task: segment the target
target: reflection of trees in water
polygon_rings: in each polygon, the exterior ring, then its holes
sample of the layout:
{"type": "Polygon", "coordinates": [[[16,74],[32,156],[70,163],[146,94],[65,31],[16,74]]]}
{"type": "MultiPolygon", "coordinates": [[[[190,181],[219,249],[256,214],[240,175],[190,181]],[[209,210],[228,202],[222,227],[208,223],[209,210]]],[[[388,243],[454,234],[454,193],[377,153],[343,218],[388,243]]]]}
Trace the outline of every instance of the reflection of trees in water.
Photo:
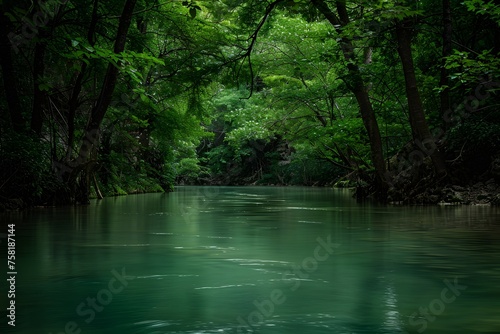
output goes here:
{"type": "Polygon", "coordinates": [[[387,245],[390,240],[390,227],[384,223],[374,222],[368,225],[370,232],[366,239],[357,243],[370,243],[366,246],[369,251],[361,253],[357,269],[359,282],[359,288],[353,298],[356,305],[353,310],[353,318],[357,320],[350,325],[350,329],[358,332],[382,333],[397,332],[401,332],[401,321],[397,303],[398,301],[397,292],[393,282],[393,273],[396,269],[393,260],[392,247],[387,251],[387,245]]]}

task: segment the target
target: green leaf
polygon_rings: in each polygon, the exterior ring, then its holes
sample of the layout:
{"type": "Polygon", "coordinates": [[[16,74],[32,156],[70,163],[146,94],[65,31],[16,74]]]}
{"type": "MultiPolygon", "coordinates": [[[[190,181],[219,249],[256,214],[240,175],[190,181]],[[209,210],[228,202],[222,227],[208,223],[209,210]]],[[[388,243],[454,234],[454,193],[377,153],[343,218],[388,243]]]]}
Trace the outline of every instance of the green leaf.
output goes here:
{"type": "Polygon", "coordinates": [[[40,83],[42,84],[38,84],[40,85],[38,86],[40,91],[50,91],[51,87],[49,84],[45,83],[40,83]]]}

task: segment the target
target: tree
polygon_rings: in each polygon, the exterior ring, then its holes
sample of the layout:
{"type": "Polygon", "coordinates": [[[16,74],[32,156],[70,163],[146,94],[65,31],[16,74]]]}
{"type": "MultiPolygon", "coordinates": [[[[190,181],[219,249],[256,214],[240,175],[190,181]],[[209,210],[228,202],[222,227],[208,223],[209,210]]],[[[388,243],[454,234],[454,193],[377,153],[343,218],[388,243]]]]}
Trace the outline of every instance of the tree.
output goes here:
{"type": "Polygon", "coordinates": [[[412,18],[410,17],[396,23],[396,31],[398,46],[398,52],[401,59],[405,79],[406,91],[408,102],[410,124],[412,129],[414,141],[417,147],[430,156],[432,160],[436,174],[442,177],[446,172],[446,167],[440,151],[436,144],[434,139],[431,134],[425,116],[416,78],[411,48],[411,38],[412,18]]]}
{"type": "Polygon", "coordinates": [[[1,63],[3,81],[9,114],[13,129],[17,132],[23,131],[25,127],[25,120],[22,114],[22,110],[17,87],[18,86],[17,81],[12,54],[11,42],[9,38],[9,35],[13,28],[11,23],[7,15],[7,13],[13,9],[13,3],[5,1],[0,4],[1,11],[0,18],[0,65],[1,63]]]}
{"type": "MultiPolygon", "coordinates": [[[[442,34],[442,57],[443,57],[441,65],[440,81],[439,85],[443,88],[440,93],[440,100],[441,114],[444,115],[451,109],[450,97],[449,76],[448,70],[446,68],[446,58],[450,56],[452,51],[452,34],[453,30],[452,23],[452,15],[451,0],[442,0],[442,21],[443,25],[442,34]]],[[[445,128],[447,127],[446,122],[443,123],[445,128]]]]}
{"type": "Polygon", "coordinates": [[[383,199],[390,185],[404,199],[423,190],[415,180],[436,181],[432,176],[450,174],[455,181],[458,168],[485,174],[499,145],[495,130],[500,122],[494,111],[498,103],[499,49],[495,42],[500,39],[498,7],[492,2],[473,0],[461,4],[443,0],[441,7],[428,0],[418,2],[418,8],[401,1],[364,2],[312,0],[218,1],[124,1],[77,0],[69,2],[28,4],[2,1],[0,23],[1,112],[0,117],[0,199],[20,198],[27,203],[86,203],[91,195],[170,190],[176,179],[183,182],[213,182],[285,184],[327,184],[344,177],[383,199]],[[434,168],[418,164],[428,153],[434,168]],[[430,129],[438,129],[438,137],[433,138],[430,129]],[[444,156],[451,164],[445,167],[444,156]]]}
{"type": "MultiPolygon", "coordinates": [[[[118,64],[109,63],[107,69],[99,96],[91,112],[89,120],[84,133],[84,139],[80,147],[78,155],[75,160],[69,162],[70,170],[63,174],[63,180],[67,187],[71,190],[69,195],[68,202],[74,202],[77,190],[80,194],[79,202],[88,202],[89,196],[88,192],[89,186],[89,181],[92,165],[89,160],[91,152],[97,143],[101,123],[111,102],[119,73],[118,64]],[[77,183],[77,177],[81,176],[80,183],[77,183]],[[75,189],[78,184],[80,189],[75,189]]],[[[120,16],[119,23],[114,43],[113,54],[118,55],[124,51],[128,32],[131,22],[133,13],[137,0],[127,0],[120,16]]],[[[99,4],[97,0],[94,4],[94,9],[99,4]]],[[[92,30],[93,24],[90,27],[92,30]]]]}
{"type": "Polygon", "coordinates": [[[354,51],[354,46],[350,38],[344,34],[342,28],[348,25],[350,21],[345,2],[341,1],[336,1],[337,15],[333,12],[323,0],[311,0],[311,2],[325,17],[335,28],[341,39],[341,47],[346,63],[349,72],[349,76],[347,84],[349,88],[355,96],[359,106],[361,116],[369,137],[373,163],[375,168],[376,176],[376,182],[378,190],[382,199],[386,196],[388,186],[388,182],[382,144],[379,127],[366,85],[364,82],[359,69],[354,51]]]}
{"type": "MultiPolygon", "coordinates": [[[[111,193],[157,189],[171,190],[174,177],[172,165],[178,138],[200,137],[199,115],[203,90],[232,59],[220,50],[233,42],[224,24],[218,25],[210,20],[210,16],[200,2],[160,2],[150,1],[104,2],[97,0],[80,0],[60,4],[38,3],[29,8],[10,2],[2,3],[2,42],[6,47],[1,49],[2,82],[8,91],[1,103],[10,114],[2,115],[0,139],[2,154],[12,156],[14,160],[4,161],[1,174],[5,182],[0,191],[7,191],[18,180],[7,171],[11,165],[16,165],[15,159],[28,159],[29,151],[24,157],[15,154],[7,144],[12,129],[27,134],[26,119],[31,120],[30,124],[33,140],[43,143],[43,147],[34,145],[44,159],[43,175],[51,185],[42,187],[45,193],[36,201],[64,203],[88,202],[92,182],[96,192],[100,182],[111,193]],[[23,17],[39,18],[34,27],[28,27],[23,17]],[[127,180],[115,176],[126,170],[127,180]],[[20,53],[20,57],[11,57],[12,52],[20,53]],[[125,139],[121,146],[116,142],[125,139]]],[[[5,194],[11,196],[30,197],[29,191],[5,194]]]]}

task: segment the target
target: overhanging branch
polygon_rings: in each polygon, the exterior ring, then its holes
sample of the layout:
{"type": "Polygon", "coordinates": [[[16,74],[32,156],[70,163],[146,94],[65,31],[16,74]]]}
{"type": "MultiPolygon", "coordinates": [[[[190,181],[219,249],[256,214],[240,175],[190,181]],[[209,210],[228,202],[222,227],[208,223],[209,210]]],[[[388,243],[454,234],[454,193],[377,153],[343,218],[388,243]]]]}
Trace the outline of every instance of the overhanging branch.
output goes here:
{"type": "MultiPolygon", "coordinates": [[[[243,54],[240,57],[240,59],[248,59],[249,66],[251,79],[250,92],[249,96],[243,99],[249,99],[253,95],[254,77],[253,67],[251,61],[251,54],[256,42],[259,33],[265,23],[273,10],[275,9],[277,5],[285,1],[286,0],[277,0],[267,5],[265,13],[254,32],[253,31],[252,35],[247,39],[250,40],[250,44],[243,54]]],[[[243,64],[243,62],[238,71],[238,74],[243,64]]]]}

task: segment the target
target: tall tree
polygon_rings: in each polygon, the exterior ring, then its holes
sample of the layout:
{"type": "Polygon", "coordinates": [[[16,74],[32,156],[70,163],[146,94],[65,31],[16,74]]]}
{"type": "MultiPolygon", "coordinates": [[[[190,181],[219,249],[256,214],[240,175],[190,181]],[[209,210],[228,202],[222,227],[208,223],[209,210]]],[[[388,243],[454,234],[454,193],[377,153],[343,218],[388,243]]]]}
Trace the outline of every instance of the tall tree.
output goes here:
{"type": "Polygon", "coordinates": [[[432,136],[426,119],[423,106],[418,87],[412,53],[411,47],[411,43],[413,24],[413,18],[409,17],[396,22],[396,31],[398,47],[398,51],[402,64],[405,80],[406,93],[408,102],[409,116],[414,141],[418,149],[430,156],[432,160],[436,174],[441,175],[446,174],[446,166],[443,157],[432,136]]]}
{"type": "Polygon", "coordinates": [[[31,122],[30,126],[32,131],[38,136],[41,136],[42,129],[43,123],[43,110],[45,99],[45,91],[41,87],[45,69],[45,65],[44,60],[46,49],[46,45],[45,40],[41,42],[37,42],[35,48],[33,66],[33,90],[34,94],[33,101],[31,122]]]}
{"type": "MultiPolygon", "coordinates": [[[[440,84],[441,88],[440,95],[440,99],[441,115],[446,115],[451,108],[450,98],[449,75],[445,65],[446,63],[446,58],[450,56],[452,52],[452,15],[451,0],[442,0],[442,21],[443,25],[442,38],[442,60],[440,76],[440,84]]],[[[447,123],[444,121],[444,127],[447,128],[447,123]]]]}
{"type": "MultiPolygon", "coordinates": [[[[77,157],[71,162],[72,168],[66,169],[63,175],[63,179],[70,190],[68,201],[73,202],[78,193],[80,197],[78,200],[82,202],[87,202],[89,198],[89,181],[92,165],[89,160],[92,151],[98,142],[100,126],[112,99],[113,92],[115,88],[119,72],[117,65],[110,62],[108,65],[99,96],[94,106],[91,111],[90,118],[84,132],[84,137],[77,157]],[[80,177],[80,183],[76,180],[80,177]]],[[[123,8],[120,18],[113,49],[113,53],[117,55],[124,51],[128,32],[131,22],[133,13],[137,0],[127,0],[123,8]]],[[[94,3],[94,13],[98,3],[96,0],[94,3]]],[[[95,26],[92,20],[91,29],[95,26]]],[[[93,14],[93,21],[95,17],[93,14]]]]}
{"type": "MultiPolygon", "coordinates": [[[[114,63],[109,63],[99,97],[91,112],[91,116],[85,131],[90,143],[84,143],[80,148],[79,157],[84,159],[88,156],[92,146],[96,144],[97,132],[99,131],[100,125],[111,102],[112,97],[116,84],[119,72],[119,68],[114,63]]],[[[128,30],[130,26],[134,8],[137,0],[127,0],[124,6],[123,11],[120,17],[119,24],[114,43],[114,53],[117,55],[124,51],[127,38],[128,30]]]]}
{"type": "Polygon", "coordinates": [[[370,99],[367,86],[363,80],[357,61],[352,40],[344,34],[343,28],[350,24],[350,19],[347,10],[345,1],[335,1],[337,14],[333,12],[325,1],[321,0],[311,0],[311,2],[325,17],[332,25],[341,37],[341,46],[343,55],[346,61],[349,77],[346,81],[347,85],[354,95],[359,106],[361,116],[369,137],[372,159],[376,174],[376,183],[379,189],[381,197],[385,197],[388,187],[388,183],[382,143],[380,132],[374,109],[370,99]]]}
{"type": "Polygon", "coordinates": [[[2,69],[2,75],[5,91],[5,97],[7,101],[8,110],[13,129],[18,132],[24,131],[25,124],[25,120],[23,116],[19,94],[17,87],[17,77],[15,72],[12,54],[13,45],[11,43],[9,36],[13,29],[12,25],[7,15],[14,7],[10,1],[0,3],[1,12],[0,15],[0,65],[2,69]]]}

